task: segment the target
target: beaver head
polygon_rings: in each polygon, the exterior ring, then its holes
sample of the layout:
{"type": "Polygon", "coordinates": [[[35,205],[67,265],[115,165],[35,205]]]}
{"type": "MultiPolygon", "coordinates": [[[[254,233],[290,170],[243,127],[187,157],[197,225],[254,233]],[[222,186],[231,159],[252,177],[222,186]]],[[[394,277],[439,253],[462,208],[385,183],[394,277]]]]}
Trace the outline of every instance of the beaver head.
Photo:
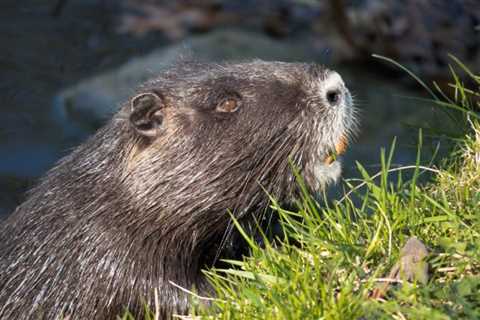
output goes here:
{"type": "MultiPolygon", "coordinates": [[[[145,196],[150,202],[152,195],[166,203],[164,196],[171,197],[171,206],[186,205],[197,212],[210,209],[220,210],[223,216],[227,208],[237,212],[243,211],[265,198],[265,190],[281,199],[290,196],[295,183],[289,163],[298,168],[309,186],[315,191],[338,178],[341,170],[340,161],[333,161],[332,155],[344,152],[348,138],[354,127],[352,97],[338,73],[317,65],[309,64],[254,61],[250,63],[228,64],[183,64],[168,71],[142,88],[140,93],[133,97],[123,113],[128,119],[136,137],[134,149],[129,160],[128,175],[138,183],[133,189],[140,200],[145,196]]],[[[172,207],[165,211],[174,214],[179,208],[172,207]]]]}
{"type": "Polygon", "coordinates": [[[0,241],[5,249],[0,249],[0,304],[3,316],[13,316],[17,310],[32,316],[39,310],[52,319],[63,311],[75,318],[112,318],[126,307],[134,313],[141,313],[143,302],[152,302],[154,289],[158,289],[163,314],[188,311],[188,299],[172,283],[201,291],[209,291],[201,269],[213,263],[231,229],[231,217],[228,211],[241,221],[256,219],[268,205],[270,195],[286,202],[296,194],[296,184],[292,168],[297,168],[310,188],[317,191],[340,175],[340,162],[334,155],[344,151],[350,134],[355,126],[351,96],[339,74],[324,67],[312,64],[253,61],[248,63],[224,64],[180,63],[144,85],[98,133],[54,167],[4,225],[0,241]]]}

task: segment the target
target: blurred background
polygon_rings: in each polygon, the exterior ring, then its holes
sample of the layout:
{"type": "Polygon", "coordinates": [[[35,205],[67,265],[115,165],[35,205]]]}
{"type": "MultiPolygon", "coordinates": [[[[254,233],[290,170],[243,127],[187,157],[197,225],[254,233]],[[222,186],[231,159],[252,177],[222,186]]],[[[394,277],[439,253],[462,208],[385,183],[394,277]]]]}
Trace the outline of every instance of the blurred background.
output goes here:
{"type": "Polygon", "coordinates": [[[319,62],[340,72],[354,96],[361,115],[361,132],[345,157],[345,177],[355,176],[355,161],[359,161],[374,173],[378,169],[380,147],[390,147],[393,137],[398,136],[394,165],[411,164],[415,162],[418,127],[434,129],[446,127],[445,115],[430,102],[412,97],[428,97],[425,91],[404,72],[392,64],[373,58],[372,54],[388,56],[407,67],[427,83],[434,81],[448,92],[450,53],[456,56],[475,72],[480,70],[480,0],[298,0],[294,1],[214,0],[194,1],[138,0],[2,0],[0,4],[0,91],[2,103],[0,107],[0,219],[10,213],[23,199],[25,191],[60,158],[93,133],[140,84],[183,56],[208,61],[256,59],[319,62]]]}

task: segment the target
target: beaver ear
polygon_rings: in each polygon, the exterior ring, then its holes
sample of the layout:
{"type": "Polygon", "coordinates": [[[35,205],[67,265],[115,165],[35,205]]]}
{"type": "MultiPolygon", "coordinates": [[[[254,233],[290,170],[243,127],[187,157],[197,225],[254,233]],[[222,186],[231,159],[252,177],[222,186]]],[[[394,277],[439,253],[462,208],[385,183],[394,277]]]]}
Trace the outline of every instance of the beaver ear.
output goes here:
{"type": "Polygon", "coordinates": [[[142,93],[132,98],[131,103],[131,112],[129,118],[131,124],[136,131],[141,135],[148,137],[153,137],[157,136],[162,126],[164,118],[164,102],[160,96],[151,92],[142,93]]]}

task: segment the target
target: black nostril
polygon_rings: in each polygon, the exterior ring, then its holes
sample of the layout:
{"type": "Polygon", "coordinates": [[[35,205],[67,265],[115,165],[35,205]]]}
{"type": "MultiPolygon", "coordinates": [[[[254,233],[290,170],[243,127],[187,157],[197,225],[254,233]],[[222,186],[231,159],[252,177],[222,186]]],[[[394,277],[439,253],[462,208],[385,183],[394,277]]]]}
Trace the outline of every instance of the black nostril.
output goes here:
{"type": "Polygon", "coordinates": [[[326,95],[327,101],[332,105],[337,104],[340,99],[340,94],[341,94],[339,90],[329,90],[326,95]]]}

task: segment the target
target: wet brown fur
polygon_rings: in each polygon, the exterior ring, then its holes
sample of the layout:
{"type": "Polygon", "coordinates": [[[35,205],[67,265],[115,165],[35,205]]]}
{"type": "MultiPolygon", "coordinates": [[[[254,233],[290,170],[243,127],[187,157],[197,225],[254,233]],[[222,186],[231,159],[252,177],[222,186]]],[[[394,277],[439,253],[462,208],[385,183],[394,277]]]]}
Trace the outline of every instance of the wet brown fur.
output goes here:
{"type": "Polygon", "coordinates": [[[288,159],[300,169],[309,185],[319,185],[311,170],[333,150],[341,135],[347,134],[351,126],[347,110],[327,106],[315,89],[329,71],[317,65],[255,62],[234,64],[181,63],[139,89],[140,94],[145,92],[157,95],[162,103],[154,132],[149,125],[132,125],[132,102],[127,102],[108,124],[49,171],[29,194],[28,198],[0,227],[0,319],[55,319],[65,315],[75,319],[112,319],[127,310],[140,317],[145,303],[153,308],[154,289],[158,289],[161,317],[188,312],[188,297],[170,282],[209,296],[210,290],[201,270],[215,264],[218,258],[231,255],[238,239],[228,214],[228,209],[243,223],[260,218],[268,204],[267,192],[279,199],[291,199],[296,189],[288,159]],[[218,112],[214,109],[226,99],[237,99],[241,104],[239,110],[231,113],[218,112]]]}

